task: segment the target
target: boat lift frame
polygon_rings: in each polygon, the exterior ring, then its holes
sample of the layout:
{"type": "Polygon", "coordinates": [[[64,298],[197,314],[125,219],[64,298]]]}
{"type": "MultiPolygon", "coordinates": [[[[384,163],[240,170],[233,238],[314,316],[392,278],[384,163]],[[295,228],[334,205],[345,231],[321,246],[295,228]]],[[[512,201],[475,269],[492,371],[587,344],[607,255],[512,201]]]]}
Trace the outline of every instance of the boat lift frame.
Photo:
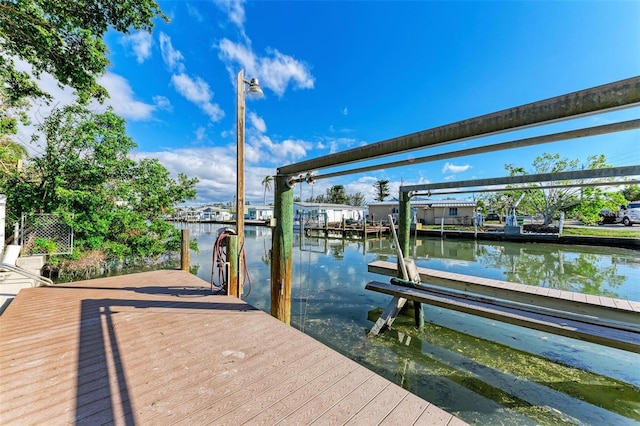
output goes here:
{"type": "MultiPolygon", "coordinates": [[[[415,159],[377,164],[372,166],[347,169],[325,174],[316,174],[318,170],[348,165],[364,161],[375,161],[387,156],[421,150],[529,128],[634,107],[640,105],[640,75],[630,78],[473,118],[352,149],[280,167],[275,177],[274,226],[272,237],[271,282],[271,314],[285,323],[290,324],[291,309],[294,183],[299,175],[313,176],[313,180],[393,167],[409,166],[416,163],[415,159]]],[[[577,138],[640,128],[640,118],[611,125],[591,127],[512,141],[507,143],[485,145],[469,150],[461,150],[418,158],[418,162],[427,162],[470,155],[567,140],[577,138]]],[[[439,187],[462,188],[464,182],[446,182],[420,186],[404,186],[400,188],[399,197],[398,237],[403,251],[408,253],[410,236],[410,201],[412,192],[420,190],[431,190],[439,187]]],[[[624,168],[586,170],[572,173],[570,179],[586,179],[598,177],[620,177],[633,176],[640,173],[640,165],[624,168]]],[[[511,178],[532,179],[528,182],[550,182],[568,178],[559,176],[527,175],[511,178]]],[[[617,181],[606,185],[624,185],[627,181],[617,181]]],[[[480,185],[479,181],[466,181],[469,186],[480,185]]],[[[499,178],[486,180],[495,186],[499,178]]]]}

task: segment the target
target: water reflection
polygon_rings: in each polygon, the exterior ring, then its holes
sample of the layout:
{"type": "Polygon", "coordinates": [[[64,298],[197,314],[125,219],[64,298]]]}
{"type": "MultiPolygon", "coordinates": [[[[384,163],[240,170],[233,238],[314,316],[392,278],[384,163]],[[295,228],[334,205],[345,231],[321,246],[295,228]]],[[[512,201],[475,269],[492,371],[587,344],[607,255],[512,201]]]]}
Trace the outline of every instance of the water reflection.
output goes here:
{"type": "MultiPolygon", "coordinates": [[[[392,330],[374,339],[366,334],[389,301],[389,296],[364,290],[367,281],[388,279],[367,272],[367,264],[376,260],[395,260],[395,249],[387,238],[362,241],[329,240],[295,235],[293,257],[292,325],[340,352],[470,423],[487,424],[630,424],[640,421],[640,355],[630,353],[434,307],[426,307],[426,324],[423,330],[414,329],[411,311],[397,319],[392,330]]],[[[421,239],[412,248],[412,256],[424,267],[574,291],[608,295],[640,301],[640,253],[632,250],[595,247],[573,247],[545,244],[518,244],[459,240],[421,239]]],[[[271,234],[268,228],[247,227],[246,241],[247,261],[252,280],[252,289],[247,301],[266,312],[270,311],[270,262],[271,234]]],[[[212,249],[219,226],[213,225],[191,227],[192,235],[198,238],[201,251],[191,261],[201,265],[198,275],[208,281],[210,277],[212,249]]]]}
{"type": "MultiPolygon", "coordinates": [[[[412,255],[419,266],[542,287],[640,301],[640,256],[637,251],[626,249],[605,247],[573,246],[554,244],[525,244],[505,242],[441,239],[425,239],[417,240],[411,249],[412,255]]],[[[369,251],[381,254],[381,259],[395,258],[395,249],[390,241],[381,241],[370,242],[369,251]]]]}

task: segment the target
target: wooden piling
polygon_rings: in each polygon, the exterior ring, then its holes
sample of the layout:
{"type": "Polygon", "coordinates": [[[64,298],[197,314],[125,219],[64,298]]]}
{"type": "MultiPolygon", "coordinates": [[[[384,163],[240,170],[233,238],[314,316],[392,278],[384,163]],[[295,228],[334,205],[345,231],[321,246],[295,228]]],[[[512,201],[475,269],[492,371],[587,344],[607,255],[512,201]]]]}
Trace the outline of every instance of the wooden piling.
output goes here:
{"type": "Polygon", "coordinates": [[[227,294],[239,298],[241,297],[241,290],[239,286],[239,281],[238,277],[240,273],[240,266],[238,260],[239,259],[238,252],[238,239],[237,235],[229,235],[226,239],[226,258],[229,265],[229,271],[227,285],[227,294]]]}
{"type": "Polygon", "coordinates": [[[181,270],[190,271],[190,250],[189,241],[190,243],[189,229],[182,229],[181,232],[181,270]]]}
{"type": "Polygon", "coordinates": [[[277,175],[275,179],[274,214],[276,221],[276,225],[273,229],[272,236],[271,281],[271,315],[290,325],[291,309],[291,288],[293,237],[293,199],[294,191],[287,183],[287,176],[277,175]]]}

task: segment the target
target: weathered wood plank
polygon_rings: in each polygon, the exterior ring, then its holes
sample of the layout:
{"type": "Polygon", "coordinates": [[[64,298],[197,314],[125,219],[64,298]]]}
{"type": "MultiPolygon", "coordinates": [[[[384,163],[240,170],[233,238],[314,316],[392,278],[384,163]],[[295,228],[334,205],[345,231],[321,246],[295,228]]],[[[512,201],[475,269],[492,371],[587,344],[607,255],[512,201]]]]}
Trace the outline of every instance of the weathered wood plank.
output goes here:
{"type": "MultiPolygon", "coordinates": [[[[367,426],[380,423],[392,412],[397,408],[403,399],[409,392],[398,386],[389,385],[379,393],[364,407],[345,423],[347,425],[360,425],[367,426]]],[[[416,409],[417,412],[414,419],[422,412],[419,405],[411,404],[407,409],[416,409]]]]}
{"type": "Polygon", "coordinates": [[[321,425],[334,424],[343,424],[349,420],[359,411],[364,407],[381,392],[388,386],[388,381],[377,375],[371,376],[358,387],[314,420],[313,424],[321,425]]]}
{"type": "Polygon", "coordinates": [[[303,406],[314,397],[324,392],[336,383],[340,379],[350,374],[357,369],[357,365],[352,362],[341,362],[324,374],[318,376],[312,379],[299,388],[295,392],[280,400],[280,405],[276,416],[272,412],[265,410],[250,421],[259,424],[275,424],[279,421],[284,421],[284,424],[294,424],[286,420],[288,416],[294,413],[298,408],[303,406]]]}
{"type": "MultiPolygon", "coordinates": [[[[415,425],[418,419],[422,414],[431,404],[425,401],[418,401],[414,395],[407,392],[404,397],[396,407],[380,422],[380,426],[411,425],[415,425]]],[[[436,424],[434,423],[428,422],[424,424],[436,424]]]]}
{"type": "Polygon", "coordinates": [[[355,369],[340,379],[322,392],[316,395],[301,406],[283,420],[283,424],[296,425],[305,425],[310,424],[317,419],[335,404],[344,398],[369,379],[374,374],[369,370],[355,369]]]}
{"type": "Polygon", "coordinates": [[[339,358],[330,355],[329,351],[316,351],[313,359],[303,359],[304,367],[296,373],[292,372],[278,373],[282,380],[260,394],[253,393],[244,399],[236,398],[238,406],[218,417],[208,416],[208,420],[217,425],[237,425],[247,422],[254,423],[257,416],[266,412],[277,415],[271,421],[275,421],[286,408],[280,401],[297,390],[309,381],[326,372],[337,365],[339,358]]]}

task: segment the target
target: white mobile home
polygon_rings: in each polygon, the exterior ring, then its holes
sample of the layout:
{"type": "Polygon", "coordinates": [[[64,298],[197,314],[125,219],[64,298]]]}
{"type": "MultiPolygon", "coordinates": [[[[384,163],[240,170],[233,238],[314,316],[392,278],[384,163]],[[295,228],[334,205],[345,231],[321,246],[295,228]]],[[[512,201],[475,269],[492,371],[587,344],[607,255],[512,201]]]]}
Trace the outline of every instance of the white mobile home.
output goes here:
{"type": "MultiPolygon", "coordinates": [[[[429,225],[441,224],[444,218],[444,224],[449,224],[472,225],[476,206],[475,202],[459,200],[411,200],[412,219],[412,223],[431,224],[429,225]]],[[[381,202],[369,204],[369,220],[378,221],[388,221],[389,213],[396,219],[399,211],[399,201],[391,201],[389,202],[381,202]]]]}
{"type": "Polygon", "coordinates": [[[255,220],[261,220],[266,221],[273,218],[273,206],[253,205],[244,206],[248,216],[248,219],[255,220]]]}
{"type": "Polygon", "coordinates": [[[300,202],[294,202],[294,221],[314,222],[320,224],[342,222],[342,220],[350,220],[359,221],[365,218],[365,208],[339,204],[316,203],[300,202]]]}

